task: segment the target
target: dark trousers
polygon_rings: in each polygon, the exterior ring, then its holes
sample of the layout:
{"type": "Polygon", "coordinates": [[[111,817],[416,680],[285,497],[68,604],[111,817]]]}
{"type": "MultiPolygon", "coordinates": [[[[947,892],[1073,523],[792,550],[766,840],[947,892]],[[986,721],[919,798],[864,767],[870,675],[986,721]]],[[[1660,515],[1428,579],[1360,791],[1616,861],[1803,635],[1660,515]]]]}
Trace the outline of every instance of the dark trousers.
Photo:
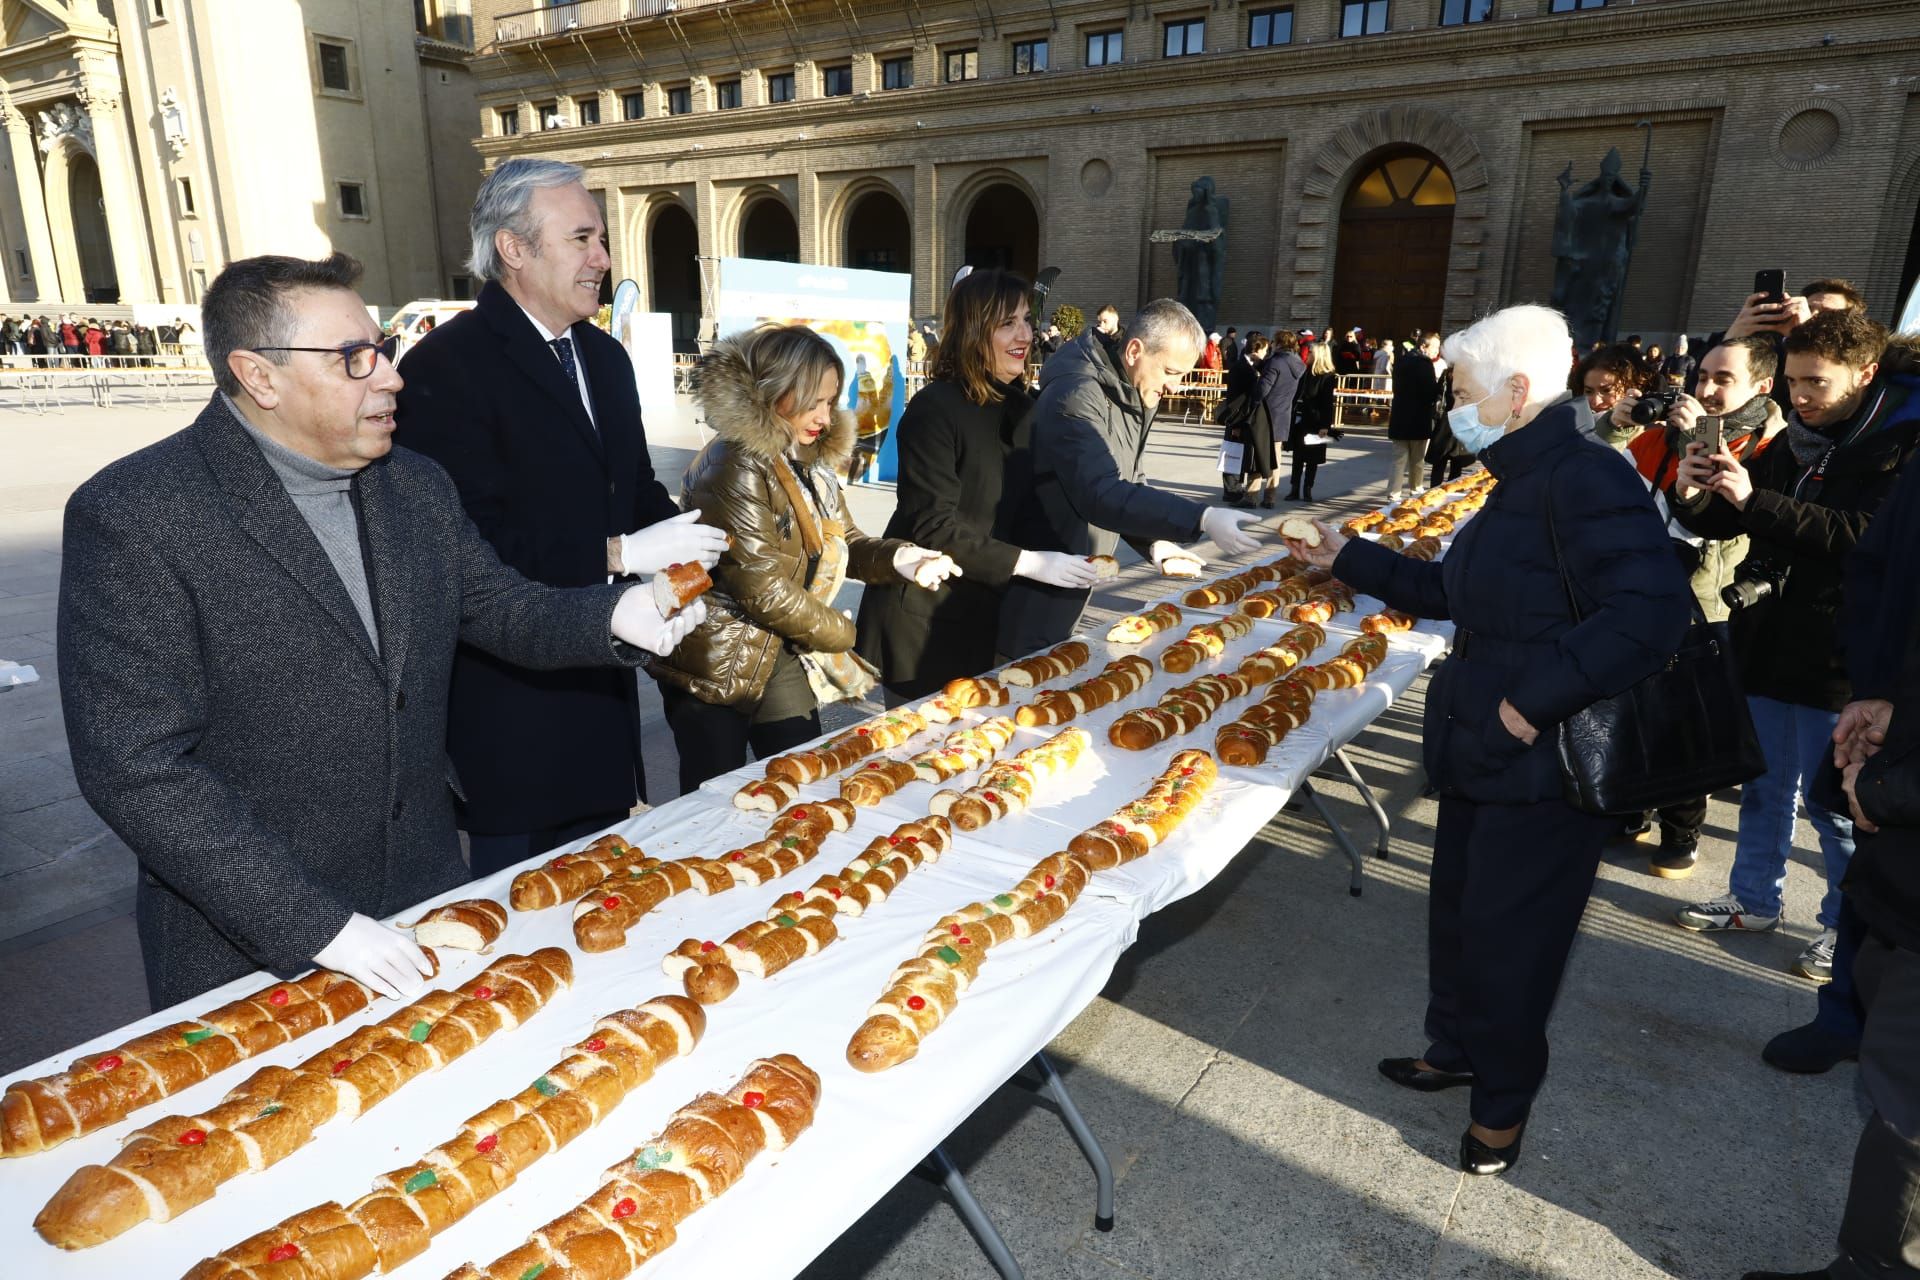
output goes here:
{"type": "Polygon", "coordinates": [[[821,734],[820,719],[817,707],[809,714],[762,722],[755,718],[756,707],[735,708],[706,703],[681,689],[661,685],[664,715],[672,732],[679,757],[680,795],[690,794],[705,781],[747,763],[749,746],[754,758],[763,760],[790,750],[821,734]]]}
{"type": "Polygon", "coordinates": [[[1315,477],[1318,469],[1318,464],[1303,462],[1297,454],[1291,464],[1291,493],[1310,496],[1315,477]]]}
{"type": "Polygon", "coordinates": [[[1707,797],[1702,796],[1665,807],[1657,811],[1663,840],[1671,842],[1676,840],[1683,842],[1696,840],[1707,816],[1708,806],[1707,797]]]}
{"type": "Polygon", "coordinates": [[[567,844],[625,820],[628,816],[628,810],[618,810],[584,817],[534,832],[499,835],[469,834],[469,859],[472,876],[477,879],[567,844]]]}
{"type": "Polygon", "coordinates": [[[1836,943],[1831,981],[1818,988],[1815,1025],[1829,1034],[1858,1040],[1862,1036],[1864,1022],[1860,996],[1855,978],[1856,960],[1866,933],[1865,922],[1853,907],[1852,899],[1843,894],[1836,929],[1836,943]]]}
{"type": "Polygon", "coordinates": [[[1448,457],[1434,463],[1431,468],[1429,483],[1429,488],[1434,488],[1461,475],[1466,467],[1472,459],[1468,457],[1448,457]]]}
{"type": "Polygon", "coordinates": [[[1439,803],[1429,901],[1430,998],[1424,1028],[1432,1043],[1423,1057],[1436,1069],[1473,1072],[1471,1119],[1489,1129],[1503,1129],[1524,1122],[1548,1067],[1547,1023],[1608,836],[1617,828],[1617,819],[1583,814],[1557,800],[1525,805],[1490,805],[1444,796],[1439,803]]]}
{"type": "Polygon", "coordinates": [[[1855,979],[1868,1016],[1859,1057],[1860,1078],[1874,1106],[1855,1153],[1850,1190],[1839,1233],[1840,1256],[1828,1269],[1834,1280],[1885,1280],[1920,1277],[1920,953],[1889,945],[1877,936],[1863,937],[1855,963],[1855,979]]]}

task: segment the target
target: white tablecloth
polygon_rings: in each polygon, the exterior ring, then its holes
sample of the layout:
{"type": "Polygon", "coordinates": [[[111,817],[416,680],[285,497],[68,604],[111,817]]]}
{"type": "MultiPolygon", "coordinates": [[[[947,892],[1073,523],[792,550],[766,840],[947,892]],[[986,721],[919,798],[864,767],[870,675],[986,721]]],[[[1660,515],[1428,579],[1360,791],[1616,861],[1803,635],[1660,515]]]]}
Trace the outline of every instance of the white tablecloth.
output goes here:
{"type": "MultiPolygon", "coordinates": [[[[1226,704],[1203,729],[1140,753],[1118,750],[1105,739],[1112,719],[1205,672],[1228,669],[1288,628],[1269,619],[1217,660],[1178,677],[1159,670],[1141,693],[1073,722],[1092,734],[1094,751],[1044,788],[1034,809],[960,838],[939,864],[921,867],[869,915],[840,919],[841,938],[828,949],[708,1010],[708,1033],[692,1056],[672,1062],[598,1127],[536,1165],[511,1188],[438,1238],[429,1252],[394,1273],[408,1280],[437,1278],[467,1259],[487,1263],[592,1191],[601,1170],[653,1136],[671,1113],[701,1091],[727,1088],[755,1056],[791,1051],[821,1073],[825,1093],[815,1126],[784,1154],[762,1158],[736,1188],[686,1222],[677,1245],[638,1275],[769,1275],[765,1240],[780,1240],[778,1273],[798,1272],[1094,999],[1146,915],[1206,885],[1326,759],[1389,706],[1441,648],[1431,637],[1394,636],[1388,658],[1364,687],[1320,694],[1310,723],[1289,736],[1258,769],[1222,769],[1217,788],[1167,843],[1142,860],[1099,876],[1062,922],[1037,937],[996,948],[978,983],[914,1061],[873,1077],[847,1066],[844,1047],[891,972],[942,914],[1010,887],[1031,865],[1144,790],[1177,749],[1212,746],[1213,732],[1255,699],[1226,704]]],[[[461,1120],[536,1078],[601,1015],[676,989],[659,970],[661,956],[686,937],[720,939],[762,914],[778,893],[804,888],[906,818],[923,816],[934,786],[915,782],[824,844],[818,859],[781,880],[708,898],[680,894],[641,922],[622,951],[575,956],[576,983],[521,1029],[499,1035],[438,1074],[417,1080],[358,1121],[324,1125],[313,1142],[267,1172],[239,1177],[211,1201],[168,1224],[147,1223],[101,1248],[65,1255],[32,1235],[31,1218],[76,1166],[108,1160],[126,1133],[164,1114],[208,1108],[259,1066],[293,1064],[392,1007],[384,1000],[354,1019],[235,1067],[121,1123],[37,1157],[0,1162],[0,1249],[35,1280],[181,1276],[194,1262],[319,1201],[355,1199],[378,1173],[404,1165],[452,1135],[461,1120]]],[[[733,809],[730,795],[759,769],[750,766],[614,829],[656,857],[717,854],[762,835],[768,818],[733,809]]],[[[258,987],[254,975],[17,1072],[35,1077],[258,987]]],[[[514,914],[495,954],[571,943],[570,910],[514,914]]],[[[443,951],[443,984],[458,984],[488,963],[483,956],[443,951]]],[[[506,898],[511,873],[503,872],[443,896],[506,898]]],[[[1082,679],[1124,650],[1095,639],[1082,679]]],[[[894,754],[917,752],[958,726],[934,726],[894,754]]],[[[1353,632],[1336,624],[1314,661],[1330,658],[1353,632]]],[[[1024,728],[1000,758],[1060,731],[1024,728]]],[[[1143,647],[1149,659],[1185,634],[1184,627],[1143,647]]],[[[803,800],[838,794],[833,780],[802,789],[803,800]]],[[[970,711],[971,722],[1012,708],[970,711]]]]}

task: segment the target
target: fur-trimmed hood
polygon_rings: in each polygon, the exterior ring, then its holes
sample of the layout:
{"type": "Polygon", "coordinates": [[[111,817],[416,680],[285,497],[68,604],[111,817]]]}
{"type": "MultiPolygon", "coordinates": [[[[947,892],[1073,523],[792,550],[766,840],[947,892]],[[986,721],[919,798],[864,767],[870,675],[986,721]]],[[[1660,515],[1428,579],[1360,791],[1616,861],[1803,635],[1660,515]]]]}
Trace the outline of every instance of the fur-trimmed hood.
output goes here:
{"type": "MultiPolygon", "coordinates": [[[[719,340],[696,367],[693,381],[693,396],[705,411],[707,424],[719,437],[744,452],[769,460],[784,455],[792,444],[792,433],[775,409],[772,397],[754,382],[743,353],[745,333],[719,340]]],[[[857,426],[854,415],[836,408],[831,425],[813,444],[800,446],[796,454],[801,462],[810,466],[822,463],[841,475],[853,453],[857,426]]]]}

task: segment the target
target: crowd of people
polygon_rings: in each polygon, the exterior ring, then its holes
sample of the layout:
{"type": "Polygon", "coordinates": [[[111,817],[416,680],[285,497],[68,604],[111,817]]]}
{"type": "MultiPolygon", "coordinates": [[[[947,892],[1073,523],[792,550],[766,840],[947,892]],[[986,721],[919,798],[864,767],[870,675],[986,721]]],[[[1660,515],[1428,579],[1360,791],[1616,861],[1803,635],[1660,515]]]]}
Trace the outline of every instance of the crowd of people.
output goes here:
{"type": "Polygon", "coordinates": [[[1164,575],[1200,574],[1203,541],[1234,557],[1262,549],[1251,506],[1272,507],[1280,454],[1292,454],[1290,498],[1311,499],[1343,368],[1391,378],[1389,492],[1411,496],[1477,460],[1501,482],[1441,560],[1426,563],[1322,524],[1288,550],[1401,612],[1455,623],[1454,647],[1426,694],[1424,766],[1440,805],[1432,862],[1426,1048],[1378,1064],[1389,1081],[1418,1091],[1471,1090],[1459,1167],[1484,1176],[1513,1167],[1548,1064],[1547,1021],[1607,841],[1659,830],[1654,874],[1692,871],[1707,797],[1677,794],[1654,813],[1598,811],[1571,791],[1560,737],[1586,710],[1668,670],[1693,628],[1722,622],[1765,768],[1744,783],[1730,891],[1678,912],[1687,929],[1759,932],[1777,927],[1796,805],[1804,801],[1820,838],[1828,889],[1801,972],[1823,980],[1815,1018],[1765,1046],[1774,1066],[1817,1072],[1856,1056],[1876,1110],[1859,1145],[1838,1264],[1806,1275],[1898,1275],[1920,1252],[1920,1076],[1907,1009],[1920,1007],[1920,745],[1916,589],[1899,555],[1920,521],[1920,361],[1835,280],[1780,302],[1758,294],[1696,356],[1609,346],[1575,357],[1564,318],[1540,306],[1509,307],[1446,337],[1207,332],[1181,303],[1163,299],[1056,341],[1033,386],[1031,282],[1003,269],[973,270],[946,297],[926,381],[900,419],[897,506],[878,536],[856,526],[842,488],[852,444],[842,360],[807,326],[768,324],[720,339],[699,363],[693,391],[714,434],[673,489],[653,469],[626,352],[592,323],[608,262],[600,210],[574,165],[516,157],[488,175],[470,219],[478,303],[418,341],[402,378],[358,294],[352,259],[251,258],[226,267],[202,303],[215,394],[189,429],[103,469],[68,504],[59,623],[63,705],[81,790],[141,860],[137,918],[153,1003],[167,1006],[258,968],[333,967],[393,996],[421,989],[428,958],[381,917],[620,821],[644,798],[635,667],[658,682],[685,789],[818,735],[823,704],[874,695],[897,703],[1063,640],[1076,630],[1098,570],[1123,539],[1164,575]],[[1195,368],[1219,360],[1222,425],[1243,448],[1245,487],[1214,505],[1151,483],[1145,449],[1161,403],[1195,368]],[[669,608],[647,580],[696,562],[714,585],[686,608],[669,608]],[[856,617],[834,608],[849,578],[868,583],[856,617]]]}
{"type": "Polygon", "coordinates": [[[31,356],[36,367],[49,366],[58,357],[79,358],[92,367],[106,366],[109,357],[133,365],[147,364],[164,349],[181,343],[183,335],[197,331],[191,323],[178,317],[170,324],[156,327],[120,319],[104,323],[97,319],[66,314],[58,318],[24,315],[0,317],[0,354],[31,356]]]}

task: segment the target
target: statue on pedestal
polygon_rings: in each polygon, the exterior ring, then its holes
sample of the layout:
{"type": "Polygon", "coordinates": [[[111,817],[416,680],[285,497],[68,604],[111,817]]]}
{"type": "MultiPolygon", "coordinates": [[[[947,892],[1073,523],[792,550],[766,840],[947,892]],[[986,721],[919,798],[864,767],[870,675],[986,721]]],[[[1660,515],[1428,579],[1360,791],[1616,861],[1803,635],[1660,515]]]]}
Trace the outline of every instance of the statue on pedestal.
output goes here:
{"type": "Polygon", "coordinates": [[[1204,176],[1191,183],[1191,195],[1180,230],[1154,233],[1154,241],[1172,240],[1177,276],[1177,297],[1195,316],[1208,333],[1214,329],[1224,285],[1225,246],[1220,242],[1227,224],[1230,200],[1216,195],[1214,179],[1204,176]]]}
{"type": "Polygon", "coordinates": [[[1551,248],[1556,264],[1551,304],[1565,314],[1577,348],[1583,351],[1596,342],[1612,340],[1639,222],[1648,197],[1651,175],[1644,158],[1637,190],[1621,178],[1622,159],[1616,147],[1605,156],[1598,177],[1575,189],[1572,162],[1558,177],[1560,195],[1551,248]]]}

